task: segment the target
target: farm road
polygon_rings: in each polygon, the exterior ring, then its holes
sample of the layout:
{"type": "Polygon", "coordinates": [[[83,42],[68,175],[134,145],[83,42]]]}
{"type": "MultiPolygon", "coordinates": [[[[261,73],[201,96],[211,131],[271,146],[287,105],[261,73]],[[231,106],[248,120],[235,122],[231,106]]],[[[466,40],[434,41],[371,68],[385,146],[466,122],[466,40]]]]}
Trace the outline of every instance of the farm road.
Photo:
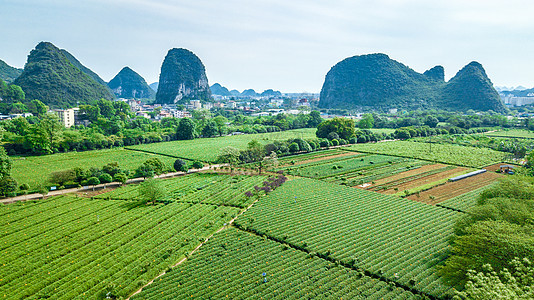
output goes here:
{"type": "MultiPolygon", "coordinates": [[[[94,187],[92,186],[51,191],[45,196],[48,197],[72,193],[88,191],[99,190],[107,188],[116,188],[122,185],[118,182],[113,182],[111,183],[95,185],[94,187]]],[[[200,169],[191,169],[187,172],[177,172],[167,173],[155,176],[154,178],[169,178],[183,175],[208,170],[217,167],[227,166],[227,164],[217,164],[206,166],[200,169]]],[[[0,199],[0,203],[5,204],[13,203],[19,201],[26,201],[31,200],[42,199],[43,197],[41,194],[36,193],[32,194],[23,195],[9,198],[0,199]]],[[[144,178],[135,178],[127,180],[126,184],[134,184],[139,183],[145,180],[144,178]]]]}

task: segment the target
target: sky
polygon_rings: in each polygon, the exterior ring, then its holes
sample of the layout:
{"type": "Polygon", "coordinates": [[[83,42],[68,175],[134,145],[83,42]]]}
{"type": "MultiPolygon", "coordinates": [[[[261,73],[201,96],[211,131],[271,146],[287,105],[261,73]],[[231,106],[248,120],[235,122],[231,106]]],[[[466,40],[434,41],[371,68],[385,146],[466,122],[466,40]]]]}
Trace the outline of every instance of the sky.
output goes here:
{"type": "Polygon", "coordinates": [[[481,62],[495,86],[534,86],[534,19],[531,15],[534,11],[534,1],[497,0],[328,0],[192,0],[0,0],[0,58],[10,65],[22,68],[30,51],[41,41],[48,41],[71,53],[106,81],[110,81],[124,66],[128,66],[145,78],[148,83],[158,81],[161,65],[168,50],[172,48],[186,48],[195,53],[204,63],[210,85],[217,82],[230,89],[242,90],[252,88],[260,92],[269,88],[286,92],[319,92],[327,73],[334,64],[348,57],[372,53],[383,53],[421,73],[436,65],[444,66],[447,80],[470,61],[481,62]]]}

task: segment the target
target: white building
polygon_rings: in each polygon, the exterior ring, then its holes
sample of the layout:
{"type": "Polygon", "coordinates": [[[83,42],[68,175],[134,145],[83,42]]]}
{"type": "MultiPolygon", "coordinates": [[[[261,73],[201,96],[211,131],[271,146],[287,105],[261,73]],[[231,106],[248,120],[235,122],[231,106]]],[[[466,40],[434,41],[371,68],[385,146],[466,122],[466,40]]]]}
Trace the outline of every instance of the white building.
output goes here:
{"type": "Polygon", "coordinates": [[[75,109],[70,108],[72,109],[68,109],[62,110],[64,109],[58,109],[54,110],[58,116],[60,120],[60,121],[67,129],[75,124],[75,109]]]}

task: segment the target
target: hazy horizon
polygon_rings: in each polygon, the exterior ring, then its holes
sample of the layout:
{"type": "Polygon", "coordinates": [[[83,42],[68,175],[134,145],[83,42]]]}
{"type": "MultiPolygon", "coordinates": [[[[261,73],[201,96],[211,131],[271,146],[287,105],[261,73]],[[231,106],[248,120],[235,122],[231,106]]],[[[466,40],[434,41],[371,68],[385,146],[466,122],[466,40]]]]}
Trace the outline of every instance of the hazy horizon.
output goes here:
{"type": "Polygon", "coordinates": [[[0,33],[6,46],[0,49],[0,58],[10,65],[22,68],[30,51],[41,41],[49,41],[71,53],[106,81],[111,80],[124,66],[128,66],[145,78],[148,84],[158,81],[161,64],[168,50],[172,48],[187,48],[199,56],[205,66],[210,85],[218,83],[230,89],[279,90],[283,92],[319,92],[326,74],[333,65],[350,56],[374,53],[383,53],[421,73],[436,65],[444,66],[447,81],[465,65],[474,60],[481,63],[495,86],[534,86],[534,76],[529,72],[534,56],[531,50],[533,41],[527,38],[534,28],[534,23],[529,16],[534,4],[520,1],[463,1],[381,0],[370,3],[363,1],[290,1],[262,0],[251,3],[242,0],[214,1],[117,0],[113,1],[92,0],[81,2],[57,1],[24,1],[0,0],[0,33]]]}

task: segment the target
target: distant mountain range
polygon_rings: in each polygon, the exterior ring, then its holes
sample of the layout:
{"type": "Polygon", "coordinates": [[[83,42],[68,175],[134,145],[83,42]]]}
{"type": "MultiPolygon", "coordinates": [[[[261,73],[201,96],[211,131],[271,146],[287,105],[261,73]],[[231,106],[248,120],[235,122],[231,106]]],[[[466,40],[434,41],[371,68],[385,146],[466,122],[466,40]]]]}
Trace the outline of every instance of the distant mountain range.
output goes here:
{"type": "Polygon", "coordinates": [[[241,97],[245,98],[247,97],[251,98],[258,97],[281,97],[282,93],[279,91],[275,91],[271,89],[266,90],[261,93],[257,93],[254,89],[247,89],[240,93],[238,90],[233,90],[229,91],[226,87],[223,86],[218,83],[216,83],[210,87],[212,94],[221,96],[234,97],[241,97]]]}
{"type": "Polygon", "coordinates": [[[477,62],[471,62],[463,68],[448,82],[444,82],[444,69],[439,65],[421,74],[415,71],[401,63],[391,59],[386,54],[370,54],[347,58],[333,66],[326,76],[320,95],[319,107],[326,108],[361,109],[387,110],[391,108],[406,109],[430,109],[434,108],[463,111],[471,109],[481,111],[492,110],[498,112],[507,111],[481,64],[477,62]]]}
{"type": "Polygon", "coordinates": [[[156,103],[163,104],[184,104],[193,99],[205,101],[212,101],[211,93],[204,66],[200,59],[192,52],[186,49],[180,48],[174,48],[169,50],[163,62],[160,73],[158,89],[156,95],[156,103]]]}
{"type": "Polygon", "coordinates": [[[26,95],[27,100],[39,99],[52,108],[71,107],[103,98],[111,100],[114,96],[106,85],[102,84],[98,79],[102,80],[93,72],[84,66],[65,50],[60,50],[50,42],[41,42],[29,54],[24,70],[14,83],[22,88],[26,95]]]}
{"type": "Polygon", "coordinates": [[[155,97],[155,91],[150,88],[144,79],[137,73],[128,67],[124,67],[107,85],[109,86],[117,97],[123,98],[146,99],[150,99],[155,97]]]}
{"type": "Polygon", "coordinates": [[[8,83],[12,83],[23,71],[23,69],[19,69],[8,65],[8,64],[1,60],[0,61],[0,79],[8,83]]]}

